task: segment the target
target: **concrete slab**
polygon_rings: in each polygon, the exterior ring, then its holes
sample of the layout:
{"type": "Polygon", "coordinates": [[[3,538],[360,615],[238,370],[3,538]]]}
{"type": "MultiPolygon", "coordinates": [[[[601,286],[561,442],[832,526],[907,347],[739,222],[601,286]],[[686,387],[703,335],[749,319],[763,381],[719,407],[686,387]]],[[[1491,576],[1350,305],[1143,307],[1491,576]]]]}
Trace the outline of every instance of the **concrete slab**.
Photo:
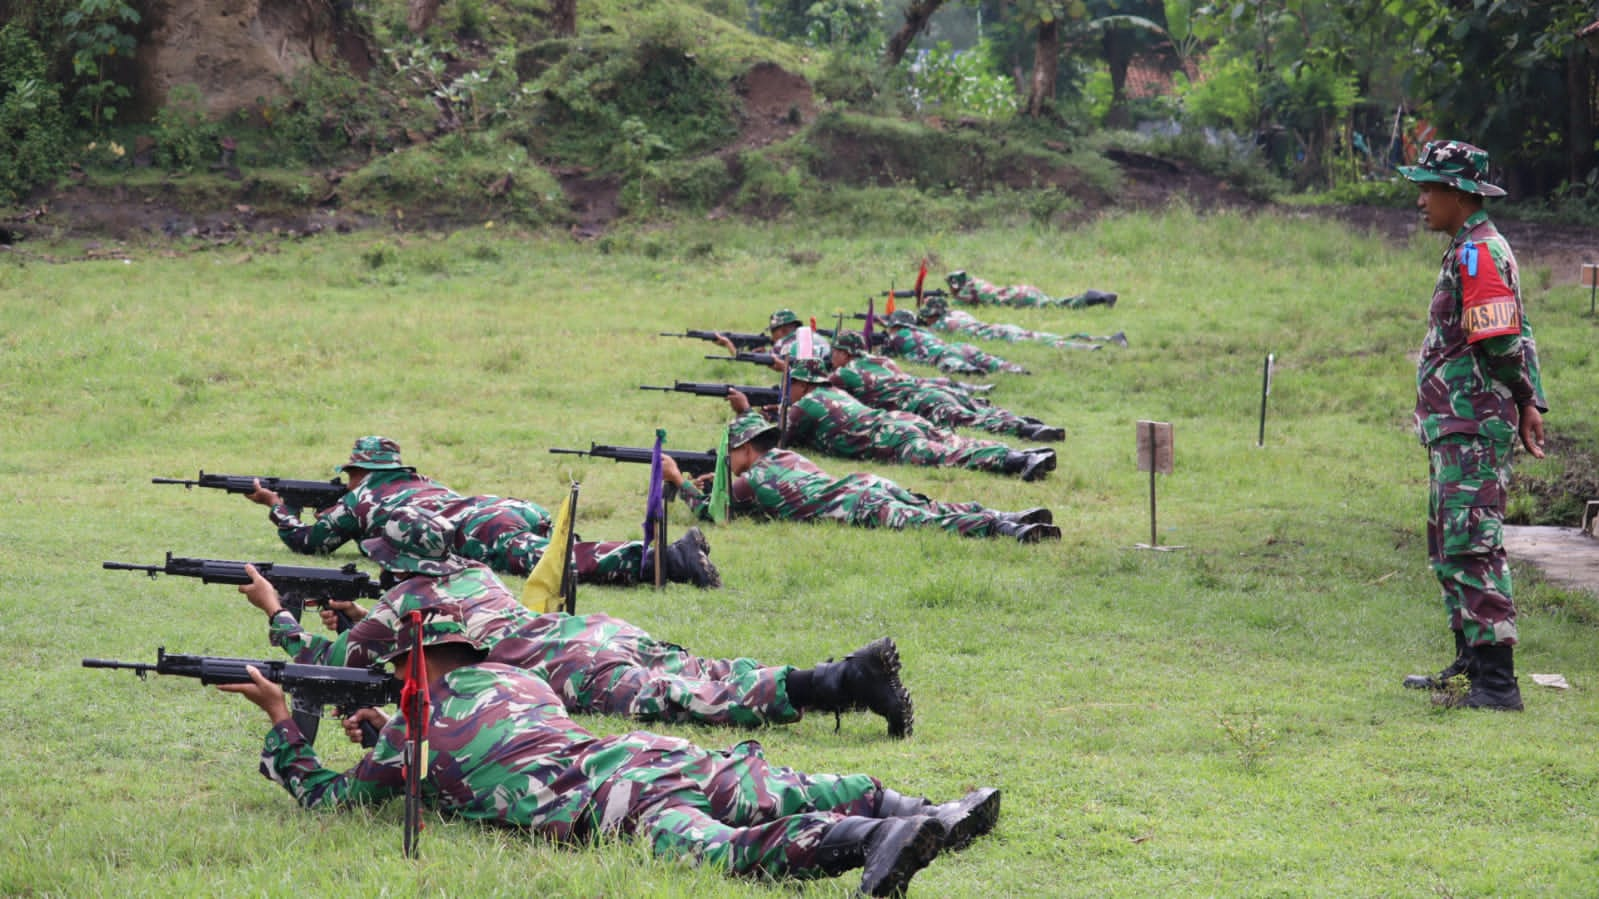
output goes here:
{"type": "Polygon", "coordinates": [[[1599,540],[1580,529],[1563,527],[1506,525],[1504,529],[1504,545],[1513,563],[1527,562],[1536,566],[1549,581],[1565,587],[1585,591],[1599,598],[1599,540]]]}

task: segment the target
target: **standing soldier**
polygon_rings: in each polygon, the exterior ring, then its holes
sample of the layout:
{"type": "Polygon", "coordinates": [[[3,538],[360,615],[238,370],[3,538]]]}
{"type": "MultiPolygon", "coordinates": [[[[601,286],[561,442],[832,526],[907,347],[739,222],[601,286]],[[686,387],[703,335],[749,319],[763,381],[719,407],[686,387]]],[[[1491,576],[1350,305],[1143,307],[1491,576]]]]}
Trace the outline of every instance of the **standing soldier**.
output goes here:
{"type": "Polygon", "coordinates": [[[1060,349],[1097,350],[1106,342],[1125,347],[1129,344],[1123,331],[1106,337],[1096,337],[1083,332],[1065,335],[1029,330],[1016,325],[982,322],[964,310],[952,310],[943,297],[933,296],[926,299],[917,313],[920,325],[947,333],[987,340],[1000,340],[1012,343],[1026,341],[1043,343],[1060,349]]]}
{"type": "Polygon", "coordinates": [[[1438,689],[1460,672],[1469,678],[1470,689],[1462,698],[1444,691],[1435,696],[1444,705],[1520,711],[1523,707],[1513,663],[1513,648],[1518,641],[1511,577],[1501,535],[1510,467],[1516,437],[1534,458],[1543,458],[1545,402],[1532,329],[1524,313],[1516,258],[1483,209],[1483,197],[1505,195],[1502,189],[1486,182],[1489,154],[1474,146],[1453,140],[1428,142],[1417,164],[1399,168],[1404,177],[1421,185],[1418,205],[1428,229],[1452,235],[1430,301],[1428,328],[1419,359],[1415,428],[1430,458],[1428,544],[1430,563],[1440,584],[1458,656],[1434,677],[1412,676],[1405,685],[1438,689]]]}
{"type": "Polygon", "coordinates": [[[969,305],[997,305],[1017,307],[1060,306],[1076,309],[1096,305],[1114,306],[1119,296],[1114,293],[1090,290],[1076,296],[1056,298],[1033,286],[1021,285],[1001,287],[971,276],[964,271],[956,270],[945,277],[954,299],[969,305]]]}
{"type": "MultiPolygon", "coordinates": [[[[350,489],[336,504],[319,512],[310,524],[301,522],[298,510],[286,506],[275,492],[258,487],[247,499],[270,508],[269,517],[287,548],[302,554],[328,554],[349,541],[377,535],[394,511],[412,505],[442,514],[456,526],[456,553],[484,562],[497,571],[516,576],[527,576],[549,545],[549,515],[543,508],[523,500],[490,496],[462,496],[402,463],[398,443],[385,437],[369,436],[356,440],[349,460],[337,469],[347,474],[350,489]]],[[[580,583],[631,585],[641,583],[646,548],[642,541],[575,542],[576,571],[580,583]]],[[[709,547],[702,534],[685,535],[669,547],[664,559],[668,580],[708,588],[720,587],[719,574],[708,558],[709,547]]]]}
{"type": "Polygon", "coordinates": [[[1035,418],[1020,416],[961,390],[905,373],[890,359],[867,352],[863,334],[847,330],[836,337],[832,344],[831,362],[834,368],[830,378],[832,385],[849,393],[866,405],[879,409],[910,412],[945,428],[970,427],[1037,440],[1059,440],[1065,437],[1064,429],[1047,425],[1035,418]]]}
{"type": "MultiPolygon", "coordinates": [[[[909,413],[874,410],[832,384],[825,359],[802,359],[790,363],[789,403],[784,431],[787,443],[807,445],[840,457],[940,467],[956,467],[1018,475],[1026,482],[1041,479],[1057,466],[1054,449],[1042,448],[1018,452],[1001,443],[963,437],[937,427],[925,419],[909,413]]],[[[747,396],[735,390],[729,392],[728,401],[737,415],[750,410],[747,396]]],[[[773,418],[779,413],[776,407],[766,407],[773,418]]]]}
{"type": "MultiPolygon", "coordinates": [[[[1048,508],[1036,508],[1016,513],[1002,512],[974,503],[943,503],[907,490],[891,481],[865,472],[835,479],[800,454],[777,447],[779,428],[755,412],[739,415],[729,426],[730,512],[755,517],[799,521],[835,520],[862,527],[901,529],[909,527],[937,527],[968,537],[1012,537],[1027,544],[1061,537],[1048,508]]],[[[663,459],[663,479],[678,487],[686,504],[700,518],[710,520],[712,515],[705,491],[712,474],[703,475],[698,483],[683,476],[670,456],[663,459]]]]}
{"type": "Polygon", "coordinates": [[[1030,374],[1024,367],[988,353],[969,343],[948,343],[919,325],[915,313],[901,309],[887,316],[885,332],[880,347],[885,354],[936,367],[945,372],[978,373],[1004,372],[1030,374]]]}

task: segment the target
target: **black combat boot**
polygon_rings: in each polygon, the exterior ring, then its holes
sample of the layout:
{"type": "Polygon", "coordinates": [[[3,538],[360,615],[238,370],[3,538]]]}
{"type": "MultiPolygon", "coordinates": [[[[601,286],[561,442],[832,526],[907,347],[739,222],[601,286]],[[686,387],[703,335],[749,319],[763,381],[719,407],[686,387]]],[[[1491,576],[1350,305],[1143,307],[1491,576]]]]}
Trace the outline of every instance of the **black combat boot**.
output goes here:
{"type": "Polygon", "coordinates": [[[945,834],[943,824],[930,816],[875,818],[850,816],[840,819],[825,830],[816,849],[816,863],[823,872],[834,876],[857,867],[864,868],[859,893],[869,896],[902,896],[912,877],[933,860],[941,849],[945,834]]]}
{"type": "Polygon", "coordinates": [[[960,799],[938,804],[924,798],[904,796],[892,790],[885,789],[881,792],[876,818],[908,817],[925,815],[934,817],[944,826],[946,833],[942,847],[943,851],[957,851],[966,847],[977,837],[990,832],[996,824],[1000,809],[1000,791],[995,788],[982,788],[971,792],[960,799]]]}
{"type": "Polygon", "coordinates": [[[1122,347],[1127,347],[1129,344],[1124,331],[1119,331],[1114,334],[1109,336],[1108,341],[1116,344],[1122,347]]]}
{"type": "Polygon", "coordinates": [[[994,523],[993,534],[1000,536],[1010,536],[1022,543],[1037,543],[1047,539],[1058,540],[1062,537],[1060,529],[1052,524],[1034,523],[1020,523],[1001,520],[994,523]]]}
{"type": "Polygon", "coordinates": [[[1114,308],[1119,294],[1090,289],[1073,298],[1070,307],[1075,308],[1097,305],[1105,305],[1109,308],[1114,308]]]}
{"type": "Polygon", "coordinates": [[[708,558],[710,549],[707,540],[696,526],[687,530],[682,536],[668,545],[664,554],[665,574],[668,581],[678,583],[689,583],[703,589],[719,588],[721,583],[718,571],[708,558]]]}
{"type": "Polygon", "coordinates": [[[1450,697],[1444,704],[1456,707],[1486,709],[1504,711],[1523,711],[1523,705],[1517,679],[1514,674],[1513,646],[1502,644],[1473,646],[1467,672],[1471,687],[1463,698],[1450,697]]]}
{"type": "Polygon", "coordinates": [[[1063,428],[1044,424],[1040,423],[1027,423],[1018,435],[1031,440],[1057,441],[1064,439],[1065,433],[1063,428]]]}
{"type": "Polygon", "coordinates": [[[841,718],[842,711],[870,711],[887,719],[889,735],[898,739],[912,734],[914,723],[913,703],[899,676],[901,666],[895,643],[891,638],[885,637],[851,653],[838,663],[829,660],[810,669],[794,670],[788,673],[786,683],[790,703],[801,710],[831,711],[841,718]]]}
{"type": "Polygon", "coordinates": [[[1046,457],[1032,452],[1010,452],[1004,460],[1001,471],[1006,474],[1019,474],[1022,480],[1029,482],[1041,479],[1053,468],[1054,456],[1046,457]]]}
{"type": "Polygon", "coordinates": [[[1003,519],[1020,524],[1053,524],[1052,511],[1044,507],[1035,507],[1018,512],[1001,512],[997,514],[1003,519]]]}
{"type": "Polygon", "coordinates": [[[1407,675],[1402,682],[1404,687],[1414,689],[1442,690],[1450,679],[1467,672],[1471,648],[1467,643],[1463,631],[1453,630],[1457,655],[1452,662],[1435,675],[1407,675]]]}

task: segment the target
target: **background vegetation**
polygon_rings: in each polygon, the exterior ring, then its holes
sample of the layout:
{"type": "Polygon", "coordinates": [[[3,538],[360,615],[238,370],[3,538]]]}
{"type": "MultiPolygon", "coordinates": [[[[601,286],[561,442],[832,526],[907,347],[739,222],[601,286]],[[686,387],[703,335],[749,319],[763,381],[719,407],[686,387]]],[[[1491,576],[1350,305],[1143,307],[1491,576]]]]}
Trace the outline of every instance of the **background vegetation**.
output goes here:
{"type": "MultiPolygon", "coordinates": [[[[745,179],[789,150],[737,147],[743,117],[736,80],[756,63],[773,63],[809,79],[824,110],[921,128],[929,145],[952,123],[977,123],[1025,155],[1078,147],[1088,135],[1187,159],[1220,173],[1363,202],[1392,202],[1391,171],[1433,133],[1467,137],[1490,150],[1514,196],[1569,217],[1591,217],[1595,179],[1595,66],[1578,31],[1595,16],[1587,2],[1358,0],[1335,4],[1287,0],[739,0],[371,0],[353,4],[283,0],[284,6],[330,22],[341,43],[363,46],[370,72],[327,61],[301,69],[280,92],[217,113],[193,84],[178,84],[152,110],[136,104],[143,60],[155,52],[152,22],[124,0],[1,0],[0,202],[21,203],[72,170],[113,180],[146,165],[176,176],[222,168],[361,170],[398,151],[426,161],[396,166],[340,187],[337,202],[362,213],[437,196],[442,218],[469,219],[466,208],[535,226],[569,215],[552,190],[552,173],[577,172],[624,183],[623,213],[645,219],[669,205],[704,206],[707,189],[721,202],[764,189],[745,179]],[[663,176],[693,170],[693,191],[660,187],[663,176]],[[222,139],[236,140],[236,154],[222,154],[222,139]]],[[[966,193],[1016,186],[985,171],[959,185],[966,193]]],[[[805,128],[794,139],[811,153],[825,152],[826,136],[805,128]]],[[[740,211],[769,214],[771,204],[746,203],[740,211]]]]}
{"type": "MultiPolygon", "coordinates": [[[[8,487],[0,520],[0,718],[0,892],[9,895],[608,895],[773,897],[773,889],[647,859],[635,846],[569,851],[431,818],[417,863],[400,860],[398,808],[335,816],[306,814],[255,771],[263,720],[251,705],[184,681],[81,669],[83,656],[152,660],[158,645],[177,652],[269,657],[259,616],[228,588],[100,570],[101,560],[155,562],[164,552],[241,559],[287,558],[259,509],[235,497],[151,485],[148,478],[208,471],[322,477],[363,433],[395,436],[411,462],[458,489],[558,502],[571,476],[583,481],[581,532],[591,539],[638,534],[645,470],[546,453],[595,441],[643,445],[660,426],[678,448],[709,447],[728,413],[719,402],[635,390],[671,379],[754,380],[755,369],[701,360],[703,346],[654,334],[702,325],[754,331],[777,305],[825,318],[910,275],[918,259],[1067,293],[1094,286],[1122,294],[1115,309],[1008,312],[1003,318],[1055,330],[1126,331],[1132,346],[1089,353],[1003,347],[1037,374],[1002,378],[994,399],[1068,428],[1057,473],[1035,485],[972,472],[876,469],[931,496],[1053,508],[1066,539],[1042,546],[818,526],[732,524],[709,533],[727,587],[717,592],[584,589],[579,608],[616,614],[703,653],[808,665],[888,633],[898,639],[918,711],[915,738],[890,743],[876,718],[818,718],[755,734],[667,727],[712,747],[754,735],[775,760],[808,770],[873,772],[901,790],[943,798],[985,783],[1005,790],[998,831],[916,878],[924,896],[1584,896],[1599,876],[1599,768],[1585,738],[1597,726],[1594,600],[1517,567],[1524,715],[1445,713],[1398,682],[1444,663],[1449,641],[1424,553],[1425,460],[1409,431],[1413,362],[1439,246],[1431,237],[1400,246],[1297,217],[1197,216],[1179,205],[1164,215],[1108,216],[1070,233],[1027,224],[977,233],[925,223],[917,237],[865,235],[847,218],[784,225],[683,223],[672,229],[623,228],[591,244],[500,227],[453,233],[334,236],[246,252],[184,241],[123,260],[48,266],[0,256],[0,319],[0,470],[8,487]],[[1178,470],[1158,482],[1161,554],[1130,548],[1149,537],[1147,477],[1134,469],[1134,420],[1172,421],[1178,470]],[[1278,354],[1264,448],[1256,445],[1262,361],[1278,354]],[[1532,686],[1528,672],[1562,672],[1576,687],[1563,693],[1532,686]]],[[[1553,435],[1593,445],[1595,344],[1585,293],[1530,265],[1524,276],[1545,367],[1553,435]]],[[[1562,449],[1517,475],[1554,479],[1575,458],[1562,449]]],[[[781,892],[844,896],[850,878],[781,892]]],[[[357,752],[324,739],[330,765],[352,765],[357,752]]]]}

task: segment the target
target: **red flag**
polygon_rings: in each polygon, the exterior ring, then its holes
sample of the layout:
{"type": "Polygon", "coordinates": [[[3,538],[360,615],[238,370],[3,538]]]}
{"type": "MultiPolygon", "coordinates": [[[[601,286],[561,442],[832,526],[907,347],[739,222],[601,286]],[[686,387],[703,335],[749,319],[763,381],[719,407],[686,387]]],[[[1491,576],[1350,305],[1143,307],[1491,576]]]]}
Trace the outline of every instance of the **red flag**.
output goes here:
{"type": "Polygon", "coordinates": [[[891,286],[885,306],[885,318],[893,314],[896,310],[896,302],[893,290],[891,286]]]}
{"type": "Polygon", "coordinates": [[[928,261],[924,255],[921,262],[914,289],[914,293],[917,309],[921,308],[923,297],[923,287],[928,268],[928,261]]]}

